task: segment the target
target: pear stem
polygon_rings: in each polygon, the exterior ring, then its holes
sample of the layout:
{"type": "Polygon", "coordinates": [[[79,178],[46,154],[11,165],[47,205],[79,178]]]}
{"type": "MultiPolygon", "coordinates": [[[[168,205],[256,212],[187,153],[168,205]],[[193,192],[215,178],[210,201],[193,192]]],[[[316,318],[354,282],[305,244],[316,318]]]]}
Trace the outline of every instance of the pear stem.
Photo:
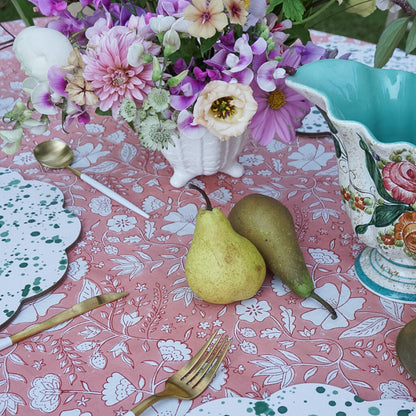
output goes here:
{"type": "Polygon", "coordinates": [[[316,300],[320,303],[331,313],[331,317],[332,319],[336,319],[337,318],[337,314],[335,310],[328,302],[323,299],[313,291],[312,292],[310,295],[310,297],[316,300]]]}
{"type": "Polygon", "coordinates": [[[198,190],[202,195],[204,198],[206,202],[206,206],[207,210],[212,211],[212,205],[206,192],[197,186],[193,184],[188,184],[189,188],[198,190]]]}

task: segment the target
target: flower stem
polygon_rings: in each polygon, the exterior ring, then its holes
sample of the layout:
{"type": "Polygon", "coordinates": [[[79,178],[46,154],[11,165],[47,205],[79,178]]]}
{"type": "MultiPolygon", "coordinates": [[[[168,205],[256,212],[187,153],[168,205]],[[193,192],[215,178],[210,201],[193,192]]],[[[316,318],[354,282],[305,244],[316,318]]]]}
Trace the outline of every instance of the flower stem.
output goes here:
{"type": "Polygon", "coordinates": [[[34,24],[32,16],[33,10],[33,9],[26,1],[22,0],[11,0],[11,2],[15,8],[21,19],[22,19],[26,26],[33,26],[34,24]]]}
{"type": "Polygon", "coordinates": [[[394,3],[401,7],[404,12],[407,16],[414,16],[416,12],[408,2],[404,0],[393,0],[393,4],[394,3]]]}
{"type": "Polygon", "coordinates": [[[146,6],[149,11],[155,13],[155,11],[156,11],[152,1],[146,1],[146,5],[148,6],[146,6]]]}

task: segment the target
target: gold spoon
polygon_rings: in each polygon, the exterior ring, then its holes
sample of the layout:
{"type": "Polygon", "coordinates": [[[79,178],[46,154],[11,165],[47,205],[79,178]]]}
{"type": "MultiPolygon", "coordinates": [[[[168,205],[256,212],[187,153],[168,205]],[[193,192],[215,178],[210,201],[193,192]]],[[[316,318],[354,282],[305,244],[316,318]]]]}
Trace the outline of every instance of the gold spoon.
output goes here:
{"type": "Polygon", "coordinates": [[[416,378],[416,356],[415,352],[416,342],[416,319],[413,319],[404,326],[400,331],[397,338],[396,343],[396,351],[398,355],[400,361],[402,365],[409,374],[414,378],[416,378]]]}
{"type": "Polygon", "coordinates": [[[144,217],[149,219],[149,215],[126,199],[107,187],[85,174],[84,174],[70,166],[73,160],[74,154],[70,147],[64,142],[57,140],[49,140],[38,144],[35,148],[33,153],[37,161],[44,166],[55,169],[68,168],[82,180],[109,197],[115,201],[144,217]]]}

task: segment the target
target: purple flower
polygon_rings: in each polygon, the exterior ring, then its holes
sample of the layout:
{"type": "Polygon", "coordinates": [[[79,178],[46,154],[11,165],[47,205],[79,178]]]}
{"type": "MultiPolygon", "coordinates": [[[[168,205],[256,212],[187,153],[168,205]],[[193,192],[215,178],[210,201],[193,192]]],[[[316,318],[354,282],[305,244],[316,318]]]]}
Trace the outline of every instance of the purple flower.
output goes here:
{"type": "Polygon", "coordinates": [[[66,10],[67,4],[68,3],[64,0],[30,0],[31,2],[37,6],[41,14],[45,15],[46,16],[54,16],[59,15],[62,11],[66,10]]]}
{"type": "Polygon", "coordinates": [[[49,68],[48,75],[47,74],[50,87],[55,93],[65,97],[68,95],[66,91],[65,90],[67,83],[65,79],[65,75],[58,66],[53,66],[49,68]]]}
{"type": "Polygon", "coordinates": [[[171,98],[170,105],[176,110],[181,111],[186,109],[193,104],[196,100],[200,91],[204,88],[205,84],[204,82],[196,80],[188,76],[180,83],[178,87],[171,88],[171,98]]]}
{"type": "Polygon", "coordinates": [[[93,3],[95,8],[96,9],[98,9],[100,7],[102,7],[106,9],[107,10],[109,10],[111,4],[111,0],[81,0],[81,5],[84,7],[89,4],[93,3]]]}
{"type": "Polygon", "coordinates": [[[249,13],[247,18],[247,22],[246,24],[248,27],[253,26],[259,21],[265,17],[267,9],[267,5],[266,0],[257,0],[255,1],[251,1],[249,7],[248,11],[249,13]]]}
{"type": "Polygon", "coordinates": [[[272,35],[272,39],[277,45],[282,46],[289,36],[290,35],[284,32],[284,31],[291,28],[292,24],[291,20],[287,19],[282,21],[278,21],[278,16],[271,14],[266,16],[268,26],[272,35]]]}
{"type": "Polygon", "coordinates": [[[126,25],[132,15],[139,16],[146,14],[145,10],[141,8],[130,3],[126,3],[122,5],[116,4],[112,4],[110,8],[111,15],[119,17],[118,18],[115,24],[119,24],[123,26],[126,25]]]}
{"type": "Polygon", "coordinates": [[[276,88],[276,83],[277,79],[284,78],[286,74],[285,69],[279,66],[279,62],[275,61],[268,61],[261,65],[257,73],[257,81],[258,85],[262,90],[270,92],[276,88]]]}
{"type": "Polygon", "coordinates": [[[230,77],[225,76],[220,70],[214,69],[210,69],[208,68],[204,71],[198,67],[195,67],[193,71],[194,76],[197,81],[205,83],[207,79],[211,81],[214,80],[224,80],[229,81],[230,77]]]}
{"type": "Polygon", "coordinates": [[[67,128],[74,120],[77,120],[79,124],[85,125],[89,123],[90,121],[90,116],[88,112],[80,107],[80,106],[70,101],[68,101],[66,111],[68,115],[67,119],[66,120],[67,125],[66,123],[67,128]]]}
{"type": "Polygon", "coordinates": [[[293,90],[286,86],[284,79],[276,79],[276,89],[271,92],[264,91],[254,82],[252,86],[254,97],[258,104],[258,109],[249,126],[251,130],[253,138],[265,146],[277,136],[281,140],[285,142],[290,142],[296,139],[295,130],[301,126],[303,117],[310,111],[311,104],[302,96],[293,90]]]}
{"type": "Polygon", "coordinates": [[[181,16],[188,5],[191,4],[191,1],[185,0],[159,0],[157,5],[156,12],[158,15],[171,16],[181,16]]]}
{"type": "MultiPolygon", "coordinates": [[[[251,63],[253,59],[253,51],[251,46],[249,43],[248,34],[243,34],[235,43],[235,49],[236,54],[229,53],[226,59],[226,63],[229,68],[229,73],[236,73],[240,72],[248,67],[251,63]]],[[[263,52],[267,46],[264,45],[263,52]]],[[[264,39],[261,38],[263,41],[265,43],[264,39]]]]}
{"type": "Polygon", "coordinates": [[[57,114],[58,111],[54,104],[53,98],[50,90],[48,82],[41,82],[36,85],[33,89],[31,93],[31,99],[34,107],[39,113],[48,115],[52,115],[57,114]]]}
{"type": "Polygon", "coordinates": [[[318,46],[314,44],[310,41],[308,41],[306,45],[294,45],[293,48],[300,54],[301,58],[301,64],[304,65],[311,62],[318,60],[320,60],[325,53],[325,48],[318,46]]]}
{"type": "Polygon", "coordinates": [[[183,135],[193,138],[198,139],[202,137],[207,132],[206,128],[200,125],[194,123],[194,118],[192,114],[186,110],[184,110],[179,113],[177,124],[178,122],[178,128],[183,135]]]}
{"type": "Polygon", "coordinates": [[[73,36],[80,45],[86,45],[87,41],[85,34],[85,29],[93,26],[97,20],[105,16],[104,12],[101,10],[96,11],[91,15],[86,16],[82,19],[78,19],[72,15],[68,10],[65,10],[59,14],[59,19],[55,19],[50,21],[47,26],[52,29],[56,30],[62,33],[69,38],[73,36]]]}
{"type": "Polygon", "coordinates": [[[244,34],[239,38],[237,40],[233,49],[231,42],[229,46],[226,45],[218,50],[218,52],[210,59],[203,62],[226,75],[227,75],[229,79],[223,76],[219,79],[226,81],[232,78],[236,79],[240,83],[248,85],[253,81],[254,74],[251,68],[249,67],[252,63],[255,56],[265,55],[265,53],[267,46],[266,41],[262,38],[258,38],[254,43],[250,45],[248,36],[244,34]]]}
{"type": "Polygon", "coordinates": [[[285,67],[293,68],[295,69],[300,65],[301,55],[297,53],[295,49],[287,49],[282,55],[282,59],[279,61],[274,60],[264,62],[259,68],[257,72],[257,84],[262,90],[270,92],[276,89],[278,80],[286,76],[286,72],[285,67]]]}

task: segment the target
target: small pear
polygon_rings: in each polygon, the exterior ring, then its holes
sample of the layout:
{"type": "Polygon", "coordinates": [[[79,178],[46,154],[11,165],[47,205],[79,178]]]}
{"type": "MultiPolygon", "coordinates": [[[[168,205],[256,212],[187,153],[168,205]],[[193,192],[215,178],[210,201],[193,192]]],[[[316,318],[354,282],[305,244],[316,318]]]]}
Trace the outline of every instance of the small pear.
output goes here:
{"type": "Polygon", "coordinates": [[[317,300],[329,310],[334,320],[337,316],[335,309],[314,292],[314,286],[297,239],[293,218],[286,206],[274,198],[259,194],[249,194],[238,201],[231,210],[228,217],[234,230],[251,241],[261,253],[269,269],[296,294],[302,297],[311,297],[317,300]]]}
{"type": "Polygon", "coordinates": [[[266,275],[266,266],[263,258],[257,249],[249,240],[235,232],[226,216],[217,208],[213,208],[205,192],[194,185],[190,185],[191,188],[196,189],[204,195],[207,205],[198,211],[193,238],[185,264],[185,274],[189,286],[198,297],[208,302],[216,304],[225,304],[253,297],[261,287],[266,275]]]}

